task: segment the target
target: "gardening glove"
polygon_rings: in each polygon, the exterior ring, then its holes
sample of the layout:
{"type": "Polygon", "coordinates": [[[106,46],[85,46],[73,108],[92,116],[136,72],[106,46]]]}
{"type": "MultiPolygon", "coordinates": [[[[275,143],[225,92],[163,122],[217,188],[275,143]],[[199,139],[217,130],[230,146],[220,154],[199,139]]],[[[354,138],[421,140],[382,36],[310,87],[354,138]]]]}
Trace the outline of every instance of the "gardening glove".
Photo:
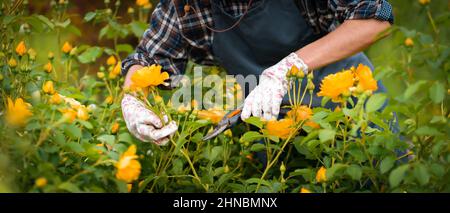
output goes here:
{"type": "Polygon", "coordinates": [[[294,65],[305,73],[305,76],[308,72],[308,66],[295,53],[291,53],[275,65],[264,70],[261,75],[259,85],[255,87],[244,101],[243,109],[241,115],[241,119],[244,120],[248,118],[252,115],[256,117],[260,117],[269,120],[273,118],[277,118],[280,110],[280,106],[283,98],[287,92],[288,86],[288,81],[286,75],[288,71],[294,65]]]}
{"type": "MultiPolygon", "coordinates": [[[[135,137],[144,142],[152,142],[156,144],[161,146],[165,145],[169,142],[170,138],[178,129],[178,127],[175,121],[171,121],[166,125],[164,125],[160,118],[153,112],[146,107],[142,102],[132,95],[126,94],[122,100],[121,105],[124,118],[126,125],[129,130],[135,137]]],[[[167,116],[164,116],[164,123],[168,122],[167,116]]]]}

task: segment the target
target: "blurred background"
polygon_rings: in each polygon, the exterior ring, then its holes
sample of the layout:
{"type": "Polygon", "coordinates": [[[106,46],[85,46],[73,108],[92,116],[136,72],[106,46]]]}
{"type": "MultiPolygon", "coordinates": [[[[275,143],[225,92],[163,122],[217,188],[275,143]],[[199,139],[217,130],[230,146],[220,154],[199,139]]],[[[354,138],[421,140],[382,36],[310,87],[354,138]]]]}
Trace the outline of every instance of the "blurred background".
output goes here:
{"type": "MultiPolygon", "coordinates": [[[[444,0],[433,0],[429,2],[428,9],[421,4],[421,1],[399,0],[388,0],[393,5],[395,17],[395,25],[402,27],[394,30],[403,30],[402,33],[394,33],[389,37],[384,39],[371,47],[366,51],[369,57],[373,62],[376,68],[383,68],[397,63],[402,56],[398,44],[403,42],[407,37],[424,41],[431,40],[428,36],[437,36],[441,43],[448,44],[450,37],[450,17],[449,13],[450,7],[450,1],[444,0]],[[441,27],[434,29],[429,16],[433,17],[434,25],[441,27]],[[439,34],[435,34],[435,30],[439,30],[439,34]]],[[[108,0],[104,1],[100,0],[95,1],[83,0],[69,1],[68,10],[72,23],[77,29],[69,29],[62,34],[63,40],[70,40],[74,45],[81,44],[86,44],[94,46],[110,46],[114,41],[104,38],[100,39],[98,35],[105,23],[94,24],[86,23],[83,19],[86,13],[100,9],[107,8],[105,4],[108,0]]],[[[52,51],[59,48],[54,42],[46,42],[55,40],[57,35],[53,33],[49,34],[44,33],[31,41],[33,46],[42,51],[52,51]]],[[[123,23],[129,23],[131,19],[129,8],[133,8],[137,2],[133,0],[122,1],[117,13],[118,22],[123,23]]],[[[47,14],[51,12],[52,2],[48,1],[29,1],[30,13],[47,14]]],[[[392,95],[400,94],[402,87],[395,78],[383,78],[386,85],[392,95]]],[[[129,44],[133,49],[139,41],[133,34],[119,39],[121,43],[129,44]]],[[[91,72],[97,72],[99,64],[84,68],[91,72]]],[[[37,61],[44,63],[46,59],[46,55],[38,55],[37,61]]],[[[150,0],[151,5],[148,12],[150,12],[159,1],[155,0],[150,0]]],[[[443,77],[430,75],[425,72],[423,76],[429,78],[443,77]]],[[[121,58],[126,57],[126,54],[122,53],[121,58]]],[[[136,10],[134,16],[138,16],[136,10]]],[[[109,4],[114,4],[114,0],[109,4]]],[[[105,61],[107,56],[103,56],[105,61]]]]}

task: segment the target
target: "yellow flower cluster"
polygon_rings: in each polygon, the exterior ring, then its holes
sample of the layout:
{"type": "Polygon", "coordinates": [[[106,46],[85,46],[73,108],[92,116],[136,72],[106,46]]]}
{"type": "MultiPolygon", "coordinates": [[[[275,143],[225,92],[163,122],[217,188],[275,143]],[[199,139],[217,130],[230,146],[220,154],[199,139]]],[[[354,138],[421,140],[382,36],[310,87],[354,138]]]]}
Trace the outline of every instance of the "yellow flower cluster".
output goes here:
{"type": "Polygon", "coordinates": [[[61,49],[63,53],[68,54],[70,53],[73,48],[73,47],[69,42],[65,42],[63,45],[62,49],[61,49]]]}
{"type": "Polygon", "coordinates": [[[152,4],[148,1],[150,0],[136,0],[136,5],[140,7],[142,7],[146,9],[150,9],[152,6],[152,4]]]}
{"type": "Polygon", "coordinates": [[[136,154],[136,145],[131,145],[121,156],[119,160],[115,165],[117,169],[116,178],[120,180],[122,180],[128,183],[137,180],[141,172],[141,165],[138,160],[137,161],[138,157],[136,154]]]}
{"type": "Polygon", "coordinates": [[[268,134],[283,139],[287,139],[290,135],[294,134],[295,128],[295,123],[293,119],[289,118],[284,118],[286,119],[277,120],[273,119],[268,121],[265,126],[266,132],[268,134]]]}
{"type": "Polygon", "coordinates": [[[16,47],[15,52],[18,54],[16,55],[23,56],[27,53],[27,51],[24,41],[21,41],[16,47]]]}
{"type": "Polygon", "coordinates": [[[317,172],[316,175],[316,181],[319,183],[326,182],[327,180],[326,175],[326,171],[327,171],[325,167],[322,166],[317,172]]]}
{"type": "Polygon", "coordinates": [[[409,38],[406,38],[404,42],[405,46],[410,47],[414,46],[414,42],[413,39],[408,37],[409,38]]]}
{"type": "MultiPolygon", "coordinates": [[[[107,59],[106,63],[109,67],[109,73],[108,75],[109,79],[115,79],[120,75],[121,71],[121,62],[120,60],[118,61],[115,56],[111,56],[107,59]]],[[[103,79],[105,75],[103,72],[98,72],[97,75],[100,79],[103,79]]]]}
{"type": "Polygon", "coordinates": [[[287,117],[291,118],[292,119],[297,122],[298,122],[310,119],[313,113],[311,109],[307,106],[301,105],[303,106],[299,106],[295,107],[287,113],[287,117]]]}
{"type": "Polygon", "coordinates": [[[224,117],[226,113],[224,110],[220,109],[210,109],[206,110],[202,110],[196,111],[197,113],[197,117],[200,119],[208,120],[215,124],[218,124],[223,117],[224,117]]]}
{"type": "Polygon", "coordinates": [[[131,77],[132,84],[131,85],[130,89],[133,90],[140,89],[144,89],[150,87],[154,87],[163,84],[165,80],[169,79],[169,74],[166,72],[161,72],[162,66],[154,64],[148,67],[145,67],[141,69],[136,71],[131,77]]]}
{"type": "Polygon", "coordinates": [[[359,64],[357,68],[352,67],[351,69],[342,71],[337,73],[326,76],[322,81],[320,87],[320,92],[316,95],[330,98],[334,102],[340,102],[345,101],[347,97],[351,96],[353,91],[353,95],[357,95],[365,91],[376,91],[378,88],[376,80],[373,78],[372,73],[369,67],[362,64],[359,64]]]}
{"type": "Polygon", "coordinates": [[[302,105],[300,106],[296,106],[291,109],[287,114],[287,118],[289,118],[293,120],[297,123],[304,121],[304,125],[315,129],[319,129],[320,127],[320,125],[311,120],[313,113],[312,109],[307,106],[302,105]]]}
{"type": "Polygon", "coordinates": [[[6,119],[7,123],[8,123],[13,126],[24,126],[29,118],[33,115],[30,109],[32,105],[26,102],[21,98],[17,98],[13,103],[13,101],[9,96],[7,99],[7,106],[6,119]]]}
{"type": "Polygon", "coordinates": [[[296,65],[292,66],[290,70],[286,74],[288,78],[297,78],[302,79],[306,76],[305,75],[304,71],[299,69],[296,65]]]}
{"type": "Polygon", "coordinates": [[[52,81],[46,81],[43,86],[42,89],[44,93],[49,94],[51,95],[55,93],[55,91],[54,86],[52,81]]]}
{"type": "Polygon", "coordinates": [[[432,2],[431,1],[431,0],[419,0],[419,3],[422,5],[427,5],[432,2]]]}

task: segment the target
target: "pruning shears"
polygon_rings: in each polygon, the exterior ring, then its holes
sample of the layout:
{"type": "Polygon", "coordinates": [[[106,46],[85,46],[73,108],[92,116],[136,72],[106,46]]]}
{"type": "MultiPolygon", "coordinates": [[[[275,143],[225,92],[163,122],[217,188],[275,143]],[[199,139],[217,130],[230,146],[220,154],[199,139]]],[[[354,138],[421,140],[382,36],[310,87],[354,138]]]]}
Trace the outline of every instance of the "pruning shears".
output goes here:
{"type": "Polygon", "coordinates": [[[211,139],[215,137],[226,130],[227,129],[231,127],[240,121],[241,121],[241,115],[243,107],[244,106],[241,106],[234,110],[229,112],[225,115],[214,129],[204,137],[203,138],[204,141],[211,139]]]}

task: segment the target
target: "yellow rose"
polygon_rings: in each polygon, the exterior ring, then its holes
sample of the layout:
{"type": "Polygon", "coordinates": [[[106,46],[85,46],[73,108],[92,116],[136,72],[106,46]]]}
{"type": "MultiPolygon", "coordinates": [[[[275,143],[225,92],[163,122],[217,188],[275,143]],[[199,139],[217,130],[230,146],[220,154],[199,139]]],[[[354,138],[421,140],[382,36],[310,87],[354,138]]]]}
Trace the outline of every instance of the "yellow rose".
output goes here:
{"type": "Polygon", "coordinates": [[[277,120],[274,119],[267,122],[266,125],[265,129],[269,135],[275,136],[280,138],[283,139],[287,139],[290,135],[294,133],[295,129],[294,124],[294,120],[293,120],[289,118],[285,118],[287,119],[277,120]]]}
{"type": "Polygon", "coordinates": [[[61,96],[57,93],[54,93],[50,98],[49,102],[52,104],[58,105],[59,104],[62,102],[61,96]]]}
{"type": "Polygon", "coordinates": [[[70,43],[66,41],[63,46],[62,48],[62,52],[66,54],[69,54],[73,48],[71,44],[70,43]]]}
{"type": "Polygon", "coordinates": [[[107,60],[107,65],[111,66],[116,64],[117,62],[116,58],[114,56],[110,56],[107,60]]]}
{"type": "Polygon", "coordinates": [[[52,63],[50,62],[48,62],[48,63],[44,65],[44,69],[47,73],[51,73],[53,69],[52,63]]]}
{"type": "Polygon", "coordinates": [[[119,160],[115,165],[117,169],[116,178],[120,180],[122,180],[128,183],[129,183],[138,179],[141,172],[141,165],[138,160],[137,161],[138,157],[136,154],[136,145],[131,145],[126,152],[122,154],[119,160]]]}
{"type": "Polygon", "coordinates": [[[21,41],[16,47],[15,52],[20,56],[24,56],[27,52],[27,51],[24,41],[21,41]]]}
{"type": "Polygon", "coordinates": [[[414,46],[414,42],[413,39],[408,37],[409,38],[406,38],[404,42],[405,46],[410,47],[414,46]]]}
{"type": "Polygon", "coordinates": [[[35,183],[36,187],[41,188],[45,187],[46,186],[48,182],[46,178],[42,177],[41,177],[37,179],[36,178],[35,183]]]}
{"type": "Polygon", "coordinates": [[[157,86],[164,83],[165,80],[169,79],[169,74],[166,72],[161,72],[162,67],[159,65],[150,65],[152,66],[142,68],[142,69],[136,71],[131,77],[132,84],[131,87],[133,89],[150,87],[157,86]]]}
{"type": "Polygon", "coordinates": [[[55,93],[54,86],[52,81],[46,81],[43,86],[42,89],[45,93],[49,94],[53,94],[55,93]]]}
{"type": "Polygon", "coordinates": [[[316,175],[316,180],[318,183],[325,182],[327,181],[326,174],[326,168],[322,166],[317,172],[316,175]]]}
{"type": "Polygon", "coordinates": [[[28,118],[32,116],[32,113],[30,109],[31,105],[23,100],[22,98],[17,98],[13,103],[13,101],[9,96],[7,99],[7,104],[6,121],[10,124],[14,126],[23,126],[27,123],[28,118]]]}
{"type": "Polygon", "coordinates": [[[81,106],[83,107],[79,107],[77,110],[77,118],[81,120],[88,120],[89,118],[89,114],[86,108],[87,107],[81,106]]]}
{"type": "Polygon", "coordinates": [[[112,126],[111,129],[111,133],[114,134],[118,132],[120,125],[119,127],[119,123],[115,122],[112,126]]]}

